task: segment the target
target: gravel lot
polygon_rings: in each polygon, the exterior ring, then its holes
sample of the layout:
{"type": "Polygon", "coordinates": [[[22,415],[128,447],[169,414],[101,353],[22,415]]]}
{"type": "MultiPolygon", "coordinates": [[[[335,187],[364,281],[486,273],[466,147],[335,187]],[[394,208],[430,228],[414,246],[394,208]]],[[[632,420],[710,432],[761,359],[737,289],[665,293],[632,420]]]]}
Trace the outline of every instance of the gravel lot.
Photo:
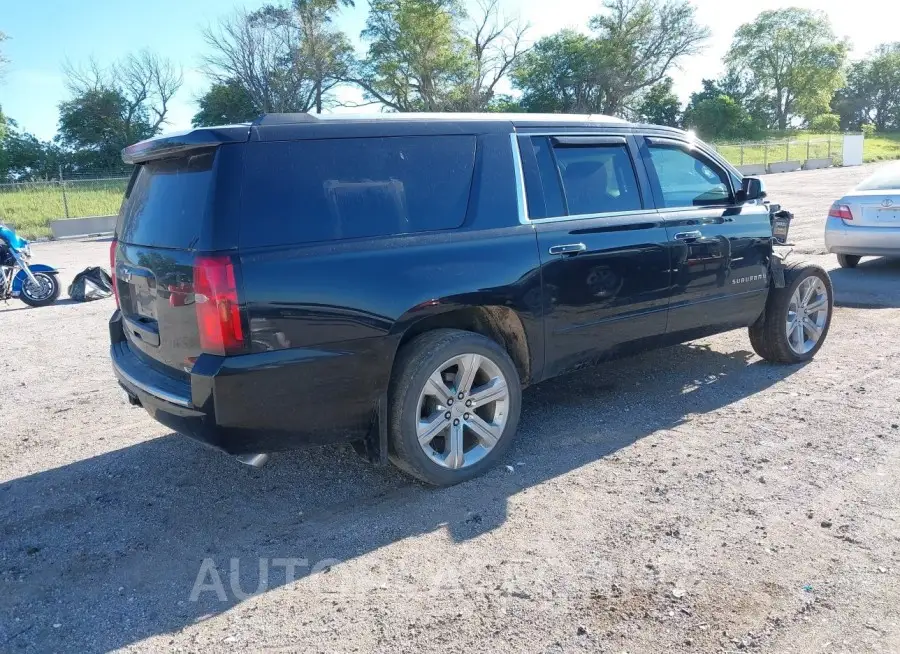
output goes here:
{"type": "MultiPolygon", "coordinates": [[[[900,263],[872,259],[853,271],[832,271],[838,304],[828,342],[812,364],[792,367],[768,365],[752,354],[744,331],[725,334],[541,384],[527,391],[519,438],[505,464],[484,477],[447,490],[428,490],[388,467],[369,467],[346,448],[323,448],[276,456],[268,467],[256,471],[171,433],[122,401],[108,367],[106,323],[113,301],[29,309],[17,302],[0,308],[0,422],[6,446],[0,454],[0,652],[243,651],[270,648],[294,651],[713,652],[900,652],[900,375],[900,263]]],[[[772,197],[797,213],[793,234],[798,250],[833,268],[833,257],[821,256],[823,218],[832,199],[871,172],[869,167],[788,174],[765,178],[772,197]]],[[[34,258],[64,267],[64,282],[86,265],[107,265],[107,241],[37,244],[34,258]]]]}

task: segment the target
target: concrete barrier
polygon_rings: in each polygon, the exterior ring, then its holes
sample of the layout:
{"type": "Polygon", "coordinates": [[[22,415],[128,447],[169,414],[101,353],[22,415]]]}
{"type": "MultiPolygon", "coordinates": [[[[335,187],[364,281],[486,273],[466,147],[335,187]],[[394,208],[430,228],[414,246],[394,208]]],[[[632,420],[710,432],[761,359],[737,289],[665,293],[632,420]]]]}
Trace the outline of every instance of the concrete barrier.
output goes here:
{"type": "Polygon", "coordinates": [[[813,170],[832,167],[833,165],[833,158],[822,158],[820,159],[810,159],[806,161],[803,165],[803,170],[813,170]]]}
{"type": "Polygon", "coordinates": [[[747,165],[737,166],[738,171],[745,175],[752,176],[757,175],[766,174],[767,172],[766,166],[763,164],[745,164],[747,165]]]}
{"type": "Polygon", "coordinates": [[[770,173],[779,173],[796,171],[801,169],[802,165],[802,161],[787,161],[785,162],[770,163],[768,167],[770,173]]]}
{"type": "Polygon", "coordinates": [[[94,216],[90,217],[65,219],[50,221],[50,227],[52,235],[56,239],[60,239],[84,236],[110,233],[114,232],[117,219],[117,216],[94,216]]]}

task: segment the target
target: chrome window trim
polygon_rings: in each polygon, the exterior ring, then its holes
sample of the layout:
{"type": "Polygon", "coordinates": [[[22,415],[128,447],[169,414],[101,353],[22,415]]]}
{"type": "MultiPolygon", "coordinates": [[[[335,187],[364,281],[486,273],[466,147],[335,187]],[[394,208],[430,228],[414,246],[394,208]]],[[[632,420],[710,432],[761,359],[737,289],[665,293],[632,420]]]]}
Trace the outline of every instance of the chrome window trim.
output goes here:
{"type": "Polygon", "coordinates": [[[655,209],[640,209],[624,211],[608,212],[585,214],[574,214],[563,216],[558,216],[530,219],[531,224],[537,224],[559,222],[574,220],[585,220],[599,218],[608,218],[625,217],[635,215],[660,213],[655,209]]]}
{"type": "Polygon", "coordinates": [[[528,213],[527,200],[525,190],[524,172],[522,162],[520,149],[516,132],[510,133],[511,145],[511,153],[513,158],[514,172],[516,183],[517,206],[519,223],[525,225],[532,224],[528,213]]]}

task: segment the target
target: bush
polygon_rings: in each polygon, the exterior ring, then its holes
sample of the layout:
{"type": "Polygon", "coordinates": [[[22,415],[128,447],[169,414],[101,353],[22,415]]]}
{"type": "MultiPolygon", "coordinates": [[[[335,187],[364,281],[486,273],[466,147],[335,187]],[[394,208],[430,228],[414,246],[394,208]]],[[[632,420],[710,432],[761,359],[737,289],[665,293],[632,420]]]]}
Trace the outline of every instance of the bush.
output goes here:
{"type": "Polygon", "coordinates": [[[871,123],[863,124],[861,128],[865,138],[871,138],[875,136],[876,130],[876,125],[871,123]]]}
{"type": "Polygon", "coordinates": [[[810,122],[810,130],[814,132],[826,133],[837,132],[840,130],[840,116],[836,114],[827,113],[825,114],[821,114],[813,118],[810,122]]]}

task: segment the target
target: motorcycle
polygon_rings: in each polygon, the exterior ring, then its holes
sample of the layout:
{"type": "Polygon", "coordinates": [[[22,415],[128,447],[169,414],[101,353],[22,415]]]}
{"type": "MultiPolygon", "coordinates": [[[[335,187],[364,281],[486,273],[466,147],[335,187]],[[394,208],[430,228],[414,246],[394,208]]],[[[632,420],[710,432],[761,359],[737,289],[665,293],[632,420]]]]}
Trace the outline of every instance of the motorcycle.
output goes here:
{"type": "Polygon", "coordinates": [[[57,269],[45,264],[30,264],[31,252],[29,242],[16,234],[14,230],[0,223],[0,300],[7,301],[11,298],[18,298],[32,307],[39,307],[52,304],[60,295],[60,287],[57,269]]]}

